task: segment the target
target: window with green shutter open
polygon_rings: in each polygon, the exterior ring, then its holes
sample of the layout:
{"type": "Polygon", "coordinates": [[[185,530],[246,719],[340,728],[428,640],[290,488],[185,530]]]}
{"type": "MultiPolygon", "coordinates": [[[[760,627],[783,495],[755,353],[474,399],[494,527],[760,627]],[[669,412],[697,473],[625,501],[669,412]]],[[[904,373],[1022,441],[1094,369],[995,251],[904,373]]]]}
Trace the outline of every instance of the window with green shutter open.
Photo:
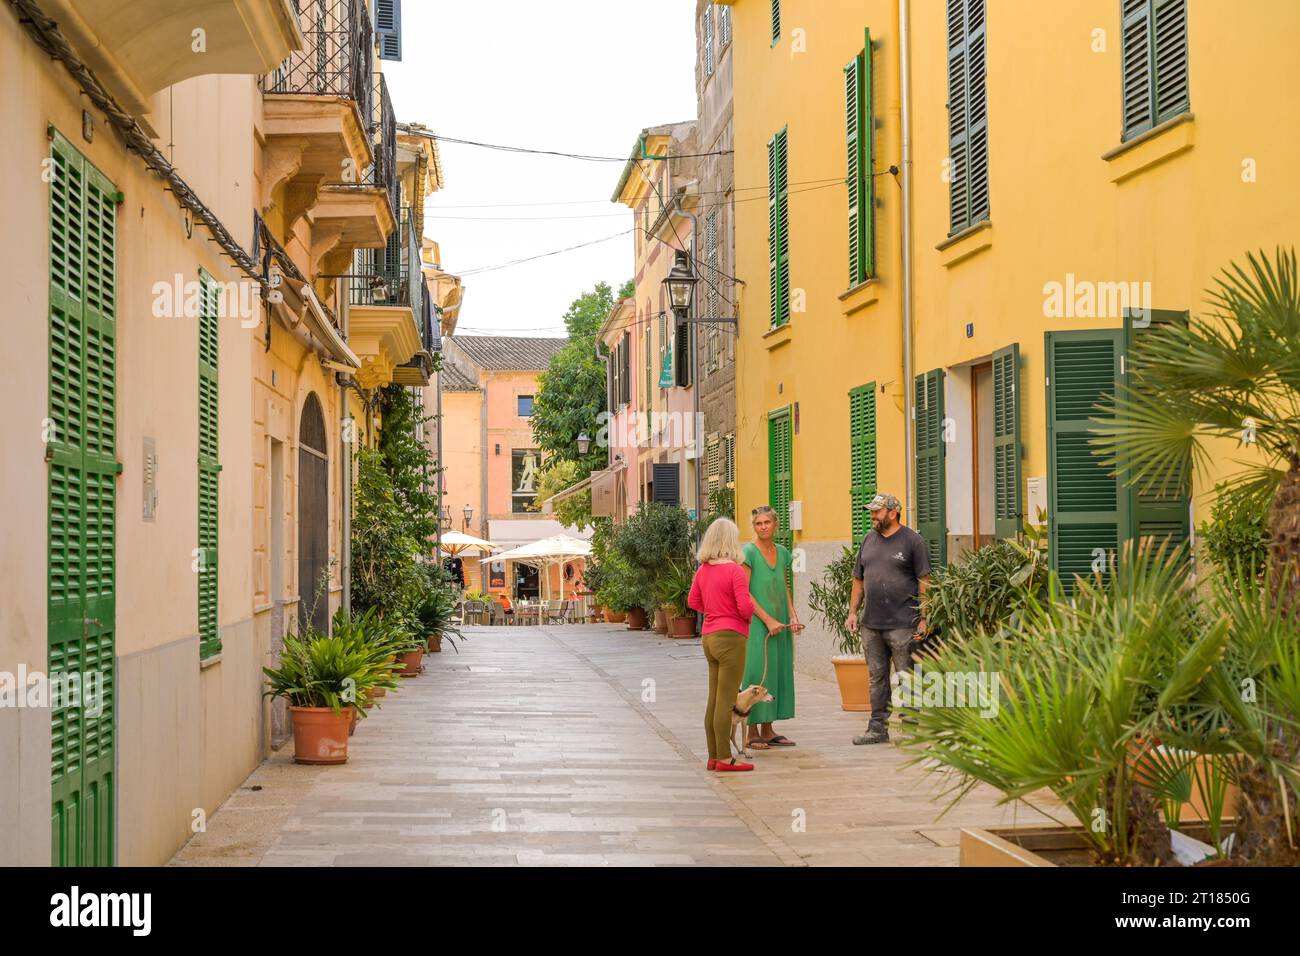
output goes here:
{"type": "Polygon", "coordinates": [[[792,419],[791,410],[788,406],[768,414],[769,462],[769,504],[776,514],[778,521],[777,541],[789,547],[793,546],[793,535],[790,525],[789,507],[793,496],[792,467],[792,419]]]}
{"type": "Polygon", "coordinates": [[[783,129],[768,142],[769,184],[769,269],[770,325],[775,328],[790,320],[789,222],[788,193],[788,129],[783,129]]]}
{"type": "Polygon", "coordinates": [[[198,338],[198,433],[198,551],[196,565],[198,580],[198,626],[201,659],[208,659],[221,651],[218,614],[218,551],[219,449],[218,426],[219,286],[209,274],[200,270],[200,308],[198,338]]]}
{"type": "MultiPolygon", "coordinates": [[[[993,413],[994,504],[995,534],[998,539],[1014,538],[1021,530],[1024,522],[1023,493],[1019,374],[1020,366],[1019,345],[1013,345],[994,351],[992,365],[993,413]]],[[[1030,515],[1030,519],[1036,521],[1037,515],[1030,515]]]]}
{"type": "Polygon", "coordinates": [[[1190,110],[1187,22],[1186,0],[1121,0],[1123,133],[1122,138],[1126,141],[1172,118],[1190,110]]]}
{"type": "Polygon", "coordinates": [[[916,530],[926,540],[932,567],[938,569],[946,564],[947,531],[946,518],[946,451],[944,439],[944,373],[942,369],[935,369],[915,377],[914,419],[916,530]]]}
{"type": "Polygon", "coordinates": [[[989,218],[989,171],[988,162],[985,36],[985,0],[947,0],[948,64],[949,179],[950,191],[950,236],[958,233],[989,218]]]}
{"type": "Polygon", "coordinates": [[[874,131],[872,81],[872,51],[870,31],[866,30],[864,50],[844,67],[845,111],[848,198],[848,238],[849,288],[854,287],[875,275],[874,241],[874,131]]]}
{"type": "Polygon", "coordinates": [[[771,0],[771,45],[774,47],[779,43],[782,31],[781,24],[781,9],[780,0],[771,0]]]}

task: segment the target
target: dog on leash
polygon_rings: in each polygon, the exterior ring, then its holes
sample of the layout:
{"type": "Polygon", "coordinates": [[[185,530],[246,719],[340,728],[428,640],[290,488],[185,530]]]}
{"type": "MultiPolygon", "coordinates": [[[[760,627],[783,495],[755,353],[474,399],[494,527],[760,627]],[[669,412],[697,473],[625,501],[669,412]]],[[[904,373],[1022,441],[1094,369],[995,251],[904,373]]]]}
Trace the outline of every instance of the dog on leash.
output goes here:
{"type": "Polygon", "coordinates": [[[753,706],[760,702],[771,702],[775,700],[765,688],[757,683],[741,690],[733,707],[731,718],[731,734],[732,756],[749,756],[743,745],[747,739],[748,716],[753,706]],[[739,729],[739,743],[736,737],[739,729]]]}

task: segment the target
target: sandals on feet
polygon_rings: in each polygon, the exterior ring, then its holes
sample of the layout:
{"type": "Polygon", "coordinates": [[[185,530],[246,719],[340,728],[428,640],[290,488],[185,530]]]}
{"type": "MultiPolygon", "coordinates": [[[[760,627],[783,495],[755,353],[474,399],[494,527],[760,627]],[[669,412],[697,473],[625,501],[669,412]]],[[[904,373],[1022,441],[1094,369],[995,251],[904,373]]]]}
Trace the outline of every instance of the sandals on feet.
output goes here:
{"type": "Polygon", "coordinates": [[[754,739],[746,742],[745,747],[747,749],[764,750],[770,749],[770,742],[759,738],[754,738],[754,739]]]}
{"type": "Polygon", "coordinates": [[[794,747],[798,745],[783,735],[778,735],[769,738],[765,741],[766,745],[772,747],[794,747]]]}

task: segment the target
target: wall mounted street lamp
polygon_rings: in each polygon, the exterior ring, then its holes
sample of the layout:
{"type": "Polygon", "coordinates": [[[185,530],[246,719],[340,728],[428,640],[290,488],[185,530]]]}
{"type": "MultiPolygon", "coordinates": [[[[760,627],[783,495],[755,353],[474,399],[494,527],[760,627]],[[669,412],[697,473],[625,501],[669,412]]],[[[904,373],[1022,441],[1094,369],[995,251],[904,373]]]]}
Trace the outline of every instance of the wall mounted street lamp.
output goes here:
{"type": "Polygon", "coordinates": [[[693,268],[689,254],[684,249],[675,252],[675,259],[673,267],[663,282],[668,289],[671,306],[675,312],[684,312],[689,309],[694,288],[698,281],[693,268]]]}
{"type": "Polygon", "coordinates": [[[450,530],[452,525],[452,520],[448,506],[444,506],[441,513],[440,520],[441,529],[444,531],[450,530]]]}
{"type": "Polygon", "coordinates": [[[464,530],[468,531],[468,527],[473,514],[473,508],[467,504],[463,507],[464,526],[464,530]]]}
{"type": "Polygon", "coordinates": [[[591,441],[590,437],[585,432],[578,435],[576,442],[578,453],[581,455],[586,455],[590,449],[591,441]]]}

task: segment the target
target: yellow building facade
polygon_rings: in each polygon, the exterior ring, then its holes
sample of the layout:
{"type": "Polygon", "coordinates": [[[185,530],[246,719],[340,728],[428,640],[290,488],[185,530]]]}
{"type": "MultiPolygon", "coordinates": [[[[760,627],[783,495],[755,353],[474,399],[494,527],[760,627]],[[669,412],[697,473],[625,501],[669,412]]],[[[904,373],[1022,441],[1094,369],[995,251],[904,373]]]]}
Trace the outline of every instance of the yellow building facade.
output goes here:
{"type": "MultiPolygon", "coordinates": [[[[738,345],[737,484],[739,514],[770,498],[788,519],[783,531],[804,556],[806,574],[796,576],[797,600],[827,561],[866,529],[853,523],[864,498],[876,490],[897,493],[939,562],[1006,535],[1042,510],[1047,514],[1053,563],[1062,574],[1085,573],[1139,534],[1186,540],[1207,517],[1215,474],[1155,497],[1138,495],[1091,454],[1093,404],[1128,378],[1126,350],[1143,329],[1199,309],[1217,272],[1249,251],[1293,244],[1300,192],[1284,173],[1300,160],[1300,140],[1278,120],[1300,73],[1287,48],[1300,31],[1300,9],[1278,0],[1253,5],[1249,19],[1212,0],[1103,0],[1067,5],[1012,0],[860,3],[835,0],[733,0],[736,180],[768,202],[736,202],[737,274],[744,284],[738,345]]],[[[800,667],[819,672],[831,642],[815,633],[800,667]]],[[[1224,449],[1220,475],[1245,455],[1224,449]]]]}

